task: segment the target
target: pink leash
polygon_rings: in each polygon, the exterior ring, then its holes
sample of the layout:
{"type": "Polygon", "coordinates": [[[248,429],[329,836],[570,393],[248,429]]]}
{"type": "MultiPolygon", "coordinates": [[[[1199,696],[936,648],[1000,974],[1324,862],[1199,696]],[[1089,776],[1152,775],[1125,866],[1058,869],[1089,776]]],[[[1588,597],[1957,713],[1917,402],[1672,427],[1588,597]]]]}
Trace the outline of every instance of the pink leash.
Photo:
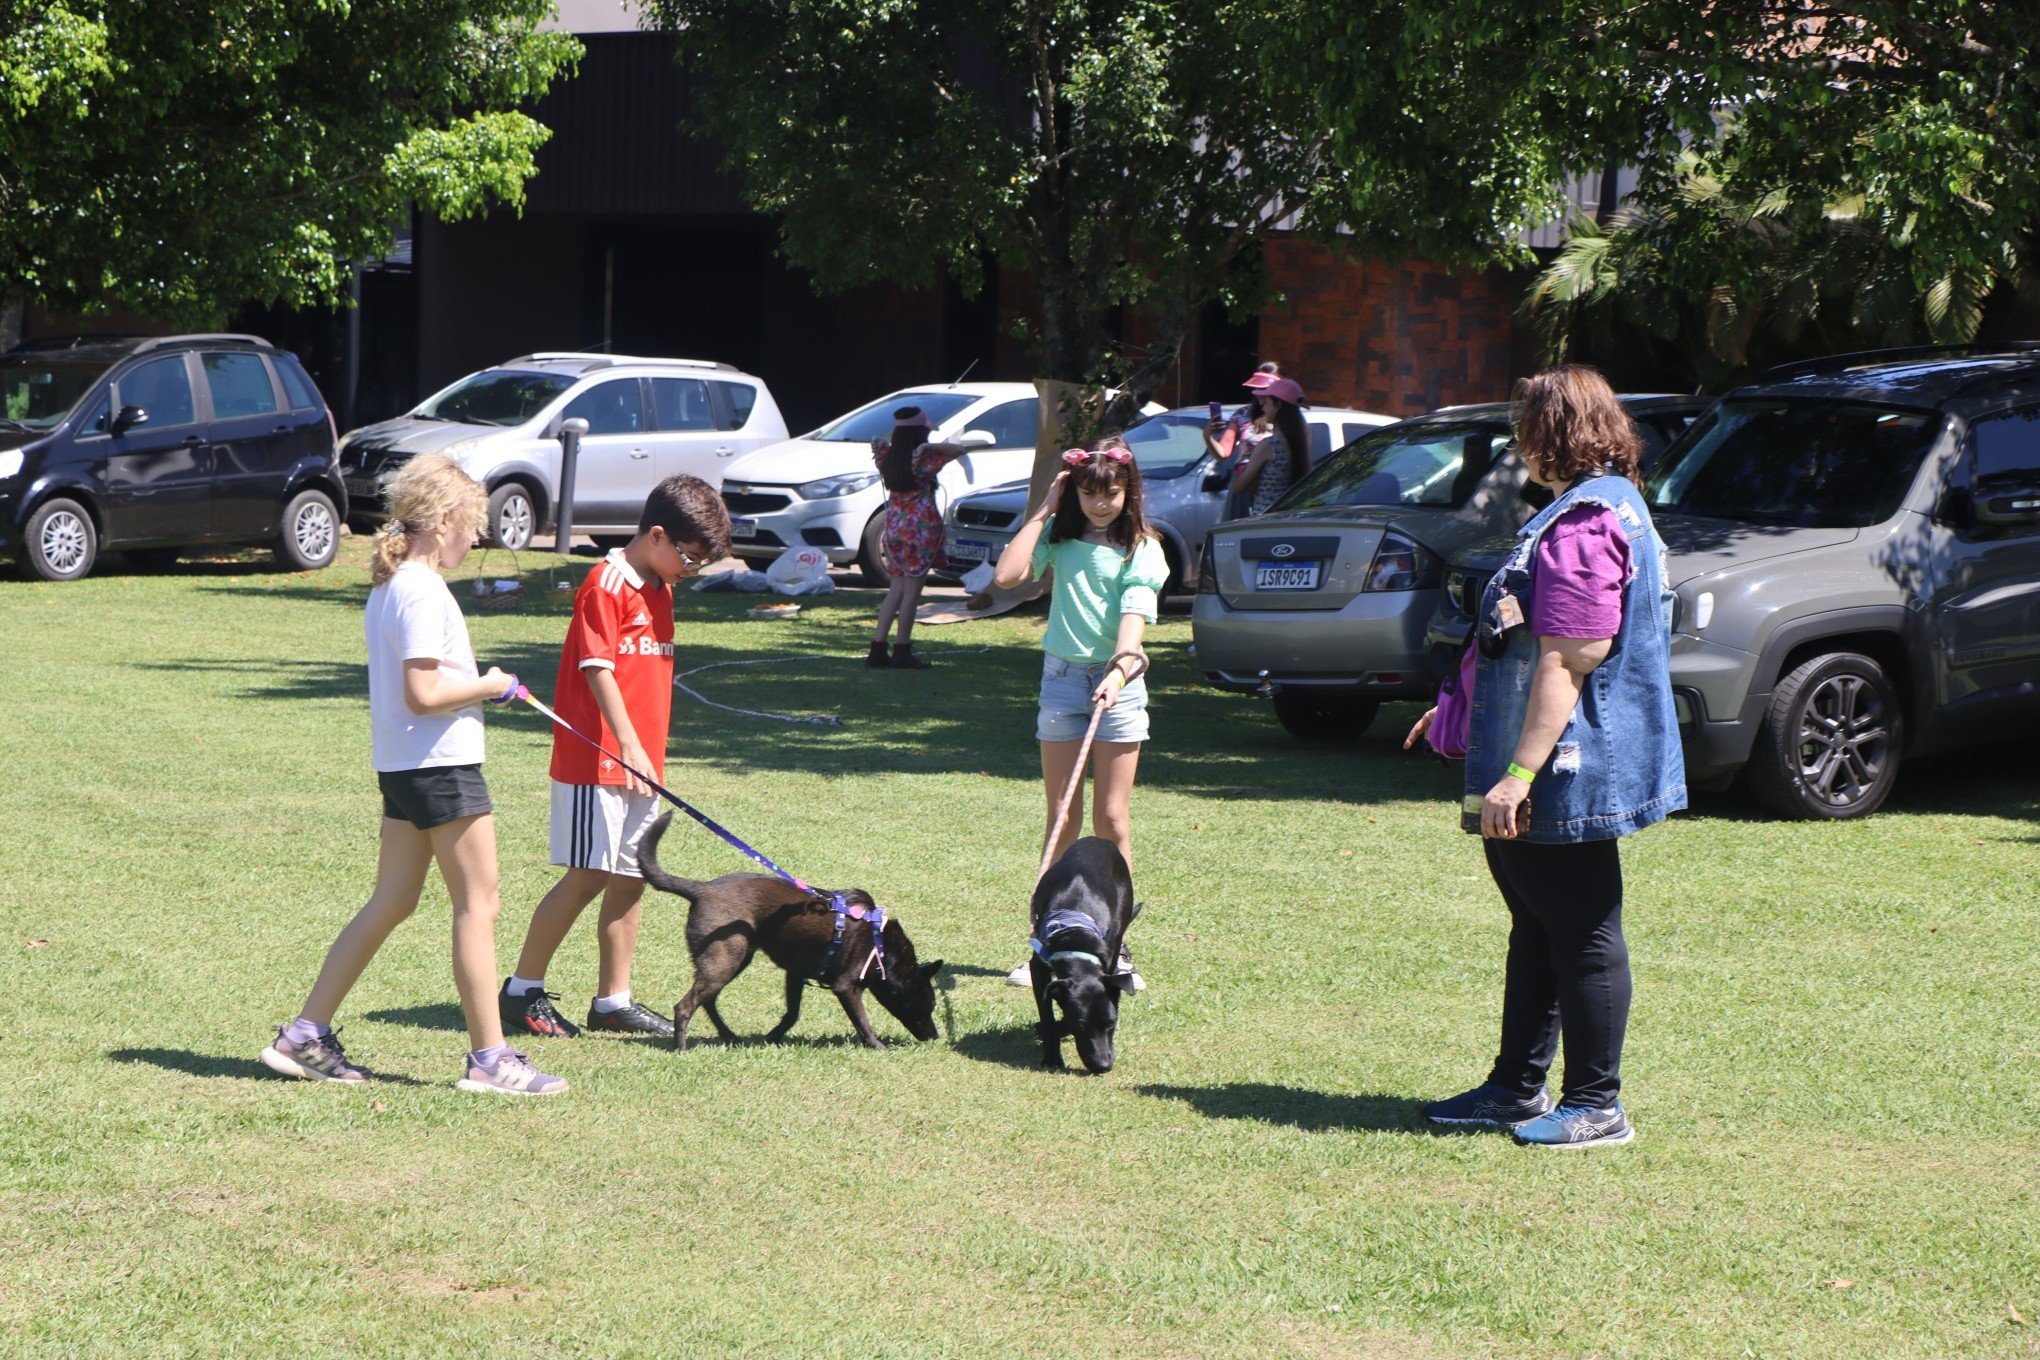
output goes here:
{"type": "MultiPolygon", "coordinates": [[[[1058,804],[1056,817],[1044,846],[1037,876],[1037,884],[1046,873],[1056,846],[1067,821],[1072,802],[1084,778],[1087,759],[1106,708],[1100,699],[1094,697],[1092,715],[1082,741],[1070,782],[1058,804]]],[[[1126,676],[1125,683],[1130,684],[1148,669],[1148,659],[1140,652],[1122,651],[1113,655],[1106,664],[1109,668],[1124,658],[1132,658],[1137,663],[1131,674],[1126,676]]]]}

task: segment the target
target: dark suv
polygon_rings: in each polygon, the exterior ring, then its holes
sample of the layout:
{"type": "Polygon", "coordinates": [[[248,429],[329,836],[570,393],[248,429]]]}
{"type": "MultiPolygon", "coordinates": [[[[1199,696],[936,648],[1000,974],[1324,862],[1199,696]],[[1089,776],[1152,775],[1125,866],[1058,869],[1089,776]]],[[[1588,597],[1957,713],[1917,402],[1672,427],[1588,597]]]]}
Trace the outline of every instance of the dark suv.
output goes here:
{"type": "Polygon", "coordinates": [[[295,357],[252,335],[184,335],[152,338],[76,337],[35,342],[0,355],[0,555],[12,555],[28,574],[52,581],[80,579],[91,570],[101,549],[117,549],[141,565],[168,565],[185,548],[202,544],[273,542],[280,562],[297,571],[324,567],[334,560],[347,497],[337,468],[334,420],[295,357]]]}
{"type": "MultiPolygon", "coordinates": [[[[2040,344],[1885,351],[1775,368],[1725,396],[1695,423],[1647,479],[1647,499],[1670,552],[1667,582],[1676,589],[1671,675],[1691,784],[1722,788],[1740,773],[1758,800],[1783,815],[1834,820],[1870,814],[1891,791],[1902,756],[1997,741],[2040,725],[2040,344]]],[[[1442,653],[1462,643],[1486,577],[1502,563],[1510,541],[1493,539],[1454,556],[1446,574],[1449,603],[1434,615],[1428,638],[1442,653]]]]}

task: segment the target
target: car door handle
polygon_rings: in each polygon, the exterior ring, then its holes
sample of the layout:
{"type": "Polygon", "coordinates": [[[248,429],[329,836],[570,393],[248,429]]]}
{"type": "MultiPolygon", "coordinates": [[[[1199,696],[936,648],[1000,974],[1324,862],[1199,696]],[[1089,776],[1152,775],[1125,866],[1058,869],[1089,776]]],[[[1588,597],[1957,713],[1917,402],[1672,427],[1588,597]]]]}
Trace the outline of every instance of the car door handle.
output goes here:
{"type": "Polygon", "coordinates": [[[642,448],[632,448],[629,452],[629,456],[634,459],[643,459],[648,457],[648,451],[642,448]]]}
{"type": "Polygon", "coordinates": [[[732,446],[725,445],[716,447],[714,451],[717,456],[722,457],[727,457],[732,455],[734,451],[732,446]]]}
{"type": "Polygon", "coordinates": [[[196,434],[192,434],[184,437],[182,441],[183,446],[192,447],[196,447],[205,442],[201,436],[196,434]]]}

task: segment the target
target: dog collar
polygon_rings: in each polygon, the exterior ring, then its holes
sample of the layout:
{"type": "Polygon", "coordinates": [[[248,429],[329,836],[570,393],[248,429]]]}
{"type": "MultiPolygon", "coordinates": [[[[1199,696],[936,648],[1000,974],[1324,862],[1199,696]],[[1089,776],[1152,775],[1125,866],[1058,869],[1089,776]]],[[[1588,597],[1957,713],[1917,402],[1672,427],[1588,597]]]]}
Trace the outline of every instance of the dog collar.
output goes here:
{"type": "Polygon", "coordinates": [[[1102,969],[1104,965],[1103,960],[1096,954],[1087,951],[1075,950],[1064,950],[1048,951],[1039,939],[1030,936],[1028,943],[1033,952],[1052,968],[1055,962],[1062,959],[1073,959],[1086,960],[1102,969]]]}

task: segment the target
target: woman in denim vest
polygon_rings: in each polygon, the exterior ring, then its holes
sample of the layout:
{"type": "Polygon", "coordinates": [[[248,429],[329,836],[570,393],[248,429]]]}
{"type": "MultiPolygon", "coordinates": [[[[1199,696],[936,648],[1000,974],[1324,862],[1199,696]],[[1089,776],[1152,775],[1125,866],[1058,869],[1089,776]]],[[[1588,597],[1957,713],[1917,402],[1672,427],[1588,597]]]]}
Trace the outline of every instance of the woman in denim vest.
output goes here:
{"type": "MultiPolygon", "coordinates": [[[[1604,378],[1592,368],[1568,364],[1528,379],[1520,393],[1515,445],[1532,479],[1556,493],[1553,502],[1520,530],[1518,546],[1482,596],[1467,733],[1462,829],[1483,835],[1487,864],[1511,914],[1500,1051],[1486,1082],[1425,1109],[1433,1124],[1510,1128],[1519,1144],[1577,1148],[1629,1142],[1635,1136],[1618,1100],[1620,1058],[1631,995],[1630,969],[1621,926],[1622,882],[1617,840],[1686,807],[1685,778],[1669,680],[1670,596],[1664,584],[1663,551],[1638,486],[1639,435],[1604,378]],[[1563,1034],[1565,1083],[1555,1106],[1544,1086],[1563,1034]]],[[[1435,710],[1420,721],[1412,740],[1431,724],[1435,710]]]]}

